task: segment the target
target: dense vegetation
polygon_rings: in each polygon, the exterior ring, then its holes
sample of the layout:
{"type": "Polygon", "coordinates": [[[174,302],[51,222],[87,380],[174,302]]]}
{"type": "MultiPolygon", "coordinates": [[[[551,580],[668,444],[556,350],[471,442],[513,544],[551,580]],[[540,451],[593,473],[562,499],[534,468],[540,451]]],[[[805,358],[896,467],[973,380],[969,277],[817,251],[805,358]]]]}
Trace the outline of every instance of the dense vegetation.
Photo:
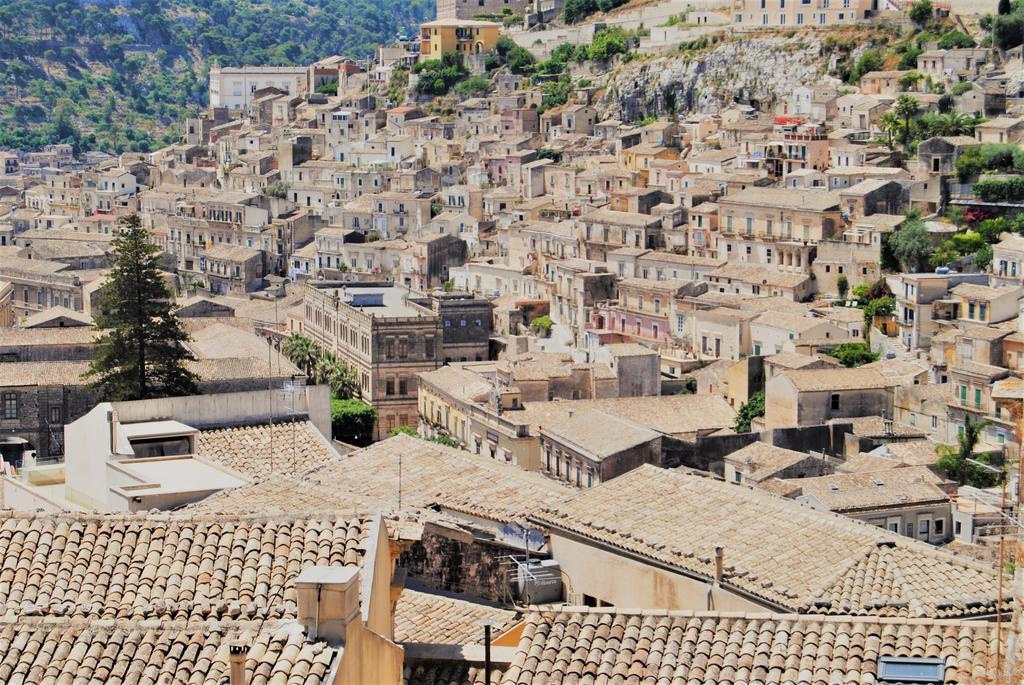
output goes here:
{"type": "Polygon", "coordinates": [[[177,136],[171,128],[186,114],[205,104],[207,75],[210,65],[297,65],[338,53],[367,58],[378,44],[385,43],[433,16],[433,2],[426,0],[130,0],[119,3],[76,0],[5,0],[0,6],[0,146],[35,148],[49,143],[67,142],[79,149],[95,148],[107,151],[148,150],[177,136]]]}
{"type": "Polygon", "coordinates": [[[566,0],[564,4],[563,13],[564,20],[568,24],[576,23],[599,11],[606,12],[625,3],[626,0],[566,0]]]}

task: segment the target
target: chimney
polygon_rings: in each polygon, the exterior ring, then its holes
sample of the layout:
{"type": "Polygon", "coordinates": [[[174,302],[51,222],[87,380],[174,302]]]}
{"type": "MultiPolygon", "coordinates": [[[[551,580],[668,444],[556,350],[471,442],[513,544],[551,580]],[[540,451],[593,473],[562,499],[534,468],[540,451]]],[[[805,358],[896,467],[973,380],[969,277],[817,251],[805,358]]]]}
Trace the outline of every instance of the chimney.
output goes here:
{"type": "Polygon", "coordinates": [[[724,568],[724,546],[715,546],[715,579],[716,583],[720,583],[722,581],[724,568]]]}
{"type": "Polygon", "coordinates": [[[294,581],[297,598],[299,622],[304,626],[310,639],[321,639],[333,646],[341,646],[347,642],[349,626],[361,621],[359,587],[359,569],[354,566],[314,566],[304,569],[294,581]]]}
{"type": "Polygon", "coordinates": [[[247,680],[246,677],[245,666],[246,646],[236,641],[229,646],[229,663],[230,667],[229,674],[229,685],[246,685],[247,680]]]}
{"type": "Polygon", "coordinates": [[[117,432],[119,424],[117,410],[110,410],[107,415],[109,430],[109,446],[110,454],[117,454],[117,432]]]}

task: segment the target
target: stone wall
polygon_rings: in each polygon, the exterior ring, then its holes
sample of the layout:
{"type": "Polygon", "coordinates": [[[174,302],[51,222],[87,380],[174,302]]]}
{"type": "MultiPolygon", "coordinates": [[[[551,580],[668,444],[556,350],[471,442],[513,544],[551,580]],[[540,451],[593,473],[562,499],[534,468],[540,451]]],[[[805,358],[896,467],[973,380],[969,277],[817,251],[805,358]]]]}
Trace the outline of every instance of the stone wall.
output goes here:
{"type": "Polygon", "coordinates": [[[400,556],[399,565],[407,570],[408,577],[436,590],[454,593],[491,601],[506,603],[510,602],[510,564],[508,558],[511,554],[521,555],[523,550],[492,541],[480,539],[465,531],[429,523],[424,526],[422,538],[400,556]]]}

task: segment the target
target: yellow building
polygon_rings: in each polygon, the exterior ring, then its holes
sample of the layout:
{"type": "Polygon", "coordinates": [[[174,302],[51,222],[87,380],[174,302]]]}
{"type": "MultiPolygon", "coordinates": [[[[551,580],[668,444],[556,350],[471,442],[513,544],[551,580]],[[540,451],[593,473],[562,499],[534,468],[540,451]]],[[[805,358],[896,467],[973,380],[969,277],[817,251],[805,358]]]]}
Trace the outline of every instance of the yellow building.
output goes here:
{"type": "Polygon", "coordinates": [[[439,59],[444,53],[454,51],[463,54],[480,54],[493,51],[500,36],[501,24],[494,22],[474,20],[440,19],[422,24],[420,31],[420,60],[439,59]]]}

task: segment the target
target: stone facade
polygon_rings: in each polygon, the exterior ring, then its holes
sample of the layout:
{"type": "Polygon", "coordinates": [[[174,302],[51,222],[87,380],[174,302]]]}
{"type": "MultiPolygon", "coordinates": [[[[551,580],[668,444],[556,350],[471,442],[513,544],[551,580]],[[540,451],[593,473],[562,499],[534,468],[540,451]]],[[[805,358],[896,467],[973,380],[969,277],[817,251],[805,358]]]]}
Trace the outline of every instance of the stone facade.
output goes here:
{"type": "Polygon", "coordinates": [[[478,539],[468,532],[427,523],[420,539],[401,555],[399,566],[406,568],[409,577],[431,588],[445,592],[456,593],[491,601],[505,602],[509,600],[510,569],[507,559],[509,555],[522,553],[522,549],[517,549],[495,542],[478,539]]]}

